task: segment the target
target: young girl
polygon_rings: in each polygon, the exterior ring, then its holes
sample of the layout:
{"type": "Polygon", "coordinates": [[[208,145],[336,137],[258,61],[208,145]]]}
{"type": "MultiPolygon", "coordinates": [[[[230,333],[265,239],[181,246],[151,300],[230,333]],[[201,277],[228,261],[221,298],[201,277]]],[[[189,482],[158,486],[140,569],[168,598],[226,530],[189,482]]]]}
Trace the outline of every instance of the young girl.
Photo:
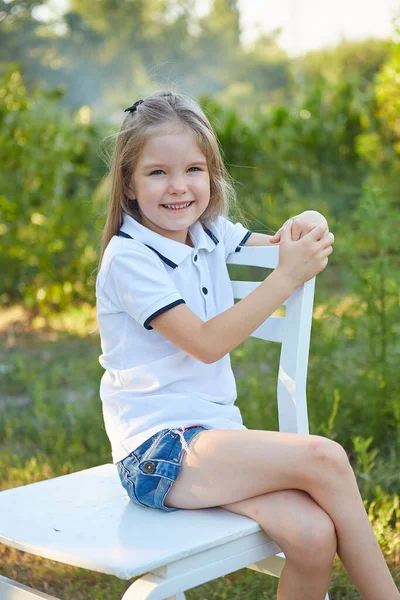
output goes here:
{"type": "Polygon", "coordinates": [[[247,429],[235,404],[236,388],[228,353],[239,345],[302,284],[325,269],[334,239],[323,216],[311,210],[286,223],[274,237],[252,232],[226,218],[234,192],[220,154],[217,139],[205,114],[190,97],[161,90],[131,105],[117,137],[111,176],[112,188],[96,285],[97,305],[102,351],[99,361],[105,370],[100,388],[105,426],[121,482],[131,500],[137,504],[166,511],[219,507],[254,519],[283,550],[287,559],[279,581],[278,599],[323,600],[329,586],[333,561],[336,551],[364,600],[394,600],[400,598],[369,522],[347,454],[338,443],[320,436],[247,429]],[[228,255],[245,247],[279,242],[279,266],[251,293],[235,305],[226,264],[228,255]]]}

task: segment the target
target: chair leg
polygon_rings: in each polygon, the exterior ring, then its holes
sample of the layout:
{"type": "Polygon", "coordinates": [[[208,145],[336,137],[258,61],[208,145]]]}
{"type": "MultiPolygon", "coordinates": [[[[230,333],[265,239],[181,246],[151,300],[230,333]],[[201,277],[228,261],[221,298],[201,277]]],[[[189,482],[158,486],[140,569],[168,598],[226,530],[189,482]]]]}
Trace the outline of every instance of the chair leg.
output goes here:
{"type": "MultiPolygon", "coordinates": [[[[169,595],[177,588],[176,582],[174,582],[174,578],[170,579],[164,579],[157,576],[152,573],[147,573],[146,575],[134,581],[130,587],[126,590],[121,600],[186,600],[184,592],[179,592],[172,596],[169,595]]],[[[190,584],[189,582],[186,589],[190,589],[190,584]]]]}

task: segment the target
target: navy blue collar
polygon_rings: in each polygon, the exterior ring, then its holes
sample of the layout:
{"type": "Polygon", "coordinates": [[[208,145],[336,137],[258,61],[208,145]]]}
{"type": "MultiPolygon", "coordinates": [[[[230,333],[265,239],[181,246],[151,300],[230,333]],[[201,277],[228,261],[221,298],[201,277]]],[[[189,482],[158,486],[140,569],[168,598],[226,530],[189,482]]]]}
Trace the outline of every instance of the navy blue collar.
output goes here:
{"type": "MultiPolygon", "coordinates": [[[[170,267],[175,268],[192,252],[193,248],[187,245],[165,237],[153,231],[142,225],[128,214],[124,213],[122,229],[118,233],[119,236],[136,240],[144,244],[153,251],[170,267]]],[[[210,252],[214,250],[219,241],[212,229],[212,225],[206,226],[197,221],[189,228],[189,234],[196,250],[204,249],[210,252]]]]}

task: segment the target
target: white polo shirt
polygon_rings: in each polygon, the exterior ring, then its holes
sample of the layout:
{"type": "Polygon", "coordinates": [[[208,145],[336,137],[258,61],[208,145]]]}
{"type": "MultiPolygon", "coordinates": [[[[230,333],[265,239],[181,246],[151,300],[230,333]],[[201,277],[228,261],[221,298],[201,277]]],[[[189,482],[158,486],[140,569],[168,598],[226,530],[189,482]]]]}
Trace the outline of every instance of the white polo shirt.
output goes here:
{"type": "Polygon", "coordinates": [[[151,436],[163,429],[200,424],[213,429],[245,429],[239,408],[234,405],[237,395],[229,354],[211,364],[206,364],[188,355],[151,327],[151,321],[158,315],[183,302],[204,322],[233,306],[234,300],[226,260],[230,253],[238,251],[252,233],[240,224],[234,224],[222,216],[205,227],[197,221],[188,229],[194,248],[162,236],[148,229],[125,213],[121,231],[111,239],[105,251],[96,282],[97,316],[100,332],[102,353],[98,360],[105,370],[100,386],[105,428],[110,441],[114,464],[123,459],[151,436]]]}

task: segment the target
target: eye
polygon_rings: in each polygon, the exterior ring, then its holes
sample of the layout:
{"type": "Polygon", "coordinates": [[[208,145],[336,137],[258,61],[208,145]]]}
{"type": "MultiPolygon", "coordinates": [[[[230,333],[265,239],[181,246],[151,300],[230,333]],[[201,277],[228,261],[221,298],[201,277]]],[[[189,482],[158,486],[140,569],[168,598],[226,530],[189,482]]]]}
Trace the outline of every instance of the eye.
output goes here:
{"type": "MultiPolygon", "coordinates": [[[[162,173],[164,172],[160,169],[158,169],[153,171],[149,174],[152,175],[158,173],[162,173]]],[[[190,171],[192,169],[197,169],[199,171],[203,170],[197,167],[192,167],[188,170],[190,171]]]]}

